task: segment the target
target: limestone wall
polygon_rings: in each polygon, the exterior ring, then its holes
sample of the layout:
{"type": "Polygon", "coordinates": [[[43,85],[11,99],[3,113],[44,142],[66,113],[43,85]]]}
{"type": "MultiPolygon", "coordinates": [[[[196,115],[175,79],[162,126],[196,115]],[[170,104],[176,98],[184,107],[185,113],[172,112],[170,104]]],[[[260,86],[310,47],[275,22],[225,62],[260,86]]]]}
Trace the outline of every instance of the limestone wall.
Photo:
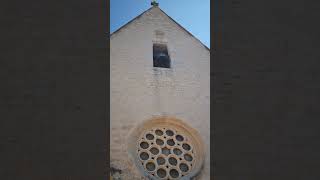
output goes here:
{"type": "Polygon", "coordinates": [[[139,175],[130,164],[128,157],[126,143],[127,137],[129,133],[135,126],[138,123],[155,116],[166,115],[176,117],[183,120],[198,131],[205,142],[206,156],[205,166],[202,172],[202,179],[209,179],[210,171],[210,151],[209,147],[210,133],[210,52],[205,48],[193,37],[184,31],[166,16],[157,7],[152,9],[119,31],[112,35],[110,42],[110,89],[110,106],[111,118],[110,122],[111,134],[110,138],[111,147],[110,152],[111,164],[112,168],[121,169],[123,174],[130,173],[136,174],[139,179],[139,175]],[[157,40],[155,34],[157,30],[163,32],[164,36],[162,40],[167,42],[168,51],[171,59],[171,69],[153,67],[153,52],[152,48],[153,42],[157,40]]]}

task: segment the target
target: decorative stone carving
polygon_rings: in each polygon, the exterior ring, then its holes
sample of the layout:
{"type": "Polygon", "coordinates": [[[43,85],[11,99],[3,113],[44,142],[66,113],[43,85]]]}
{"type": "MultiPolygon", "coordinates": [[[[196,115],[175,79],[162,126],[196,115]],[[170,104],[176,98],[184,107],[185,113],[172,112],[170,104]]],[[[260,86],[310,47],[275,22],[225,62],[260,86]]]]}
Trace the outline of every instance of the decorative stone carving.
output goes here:
{"type": "Polygon", "coordinates": [[[155,117],[140,124],[133,130],[128,139],[128,148],[129,156],[132,160],[132,161],[143,176],[152,179],[190,179],[196,176],[201,171],[204,160],[204,150],[203,143],[197,131],[189,126],[181,120],[171,117],[155,117]]]}

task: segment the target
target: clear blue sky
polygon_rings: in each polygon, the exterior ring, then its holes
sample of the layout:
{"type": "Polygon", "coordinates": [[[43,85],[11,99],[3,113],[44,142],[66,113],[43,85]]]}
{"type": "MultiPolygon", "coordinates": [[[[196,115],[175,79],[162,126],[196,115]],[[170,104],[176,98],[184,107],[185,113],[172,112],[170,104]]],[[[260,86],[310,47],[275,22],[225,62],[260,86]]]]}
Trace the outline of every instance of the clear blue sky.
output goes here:
{"type": "MultiPolygon", "coordinates": [[[[210,0],[157,0],[161,9],[172,18],[191,33],[197,38],[205,45],[210,48],[210,0]]],[[[151,7],[151,0],[110,0],[110,34],[140,14],[151,7]]]]}

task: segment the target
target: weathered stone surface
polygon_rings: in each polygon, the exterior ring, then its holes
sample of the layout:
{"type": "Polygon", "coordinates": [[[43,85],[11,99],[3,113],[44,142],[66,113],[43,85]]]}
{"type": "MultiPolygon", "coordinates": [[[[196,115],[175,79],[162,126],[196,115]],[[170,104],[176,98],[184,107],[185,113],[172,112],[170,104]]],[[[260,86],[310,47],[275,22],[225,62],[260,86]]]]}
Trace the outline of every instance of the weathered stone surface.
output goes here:
{"type": "Polygon", "coordinates": [[[127,140],[129,157],[142,174],[144,174],[152,179],[153,178],[157,177],[156,171],[152,172],[146,170],[145,166],[147,162],[153,162],[155,165],[155,170],[159,170],[162,166],[169,176],[169,169],[177,169],[179,179],[186,180],[197,177],[198,178],[203,168],[204,158],[204,143],[198,132],[187,124],[182,121],[182,120],[167,116],[160,116],[145,121],[137,125],[130,132],[127,140]],[[173,164],[170,164],[170,157],[178,163],[183,163],[189,166],[188,171],[184,172],[177,166],[173,164]],[[160,157],[164,157],[164,164],[159,164],[154,160],[160,157]],[[162,145],[157,144],[156,139],[164,140],[162,145]],[[142,153],[149,155],[142,158],[137,154],[142,153]],[[142,142],[146,143],[143,149],[138,145],[142,142]],[[152,148],[159,149],[159,151],[155,153],[152,152],[152,148]],[[182,153],[177,154],[172,150],[177,149],[182,153]],[[182,139],[176,139],[176,135],[180,135],[182,139]],[[171,140],[171,144],[168,140],[171,140]],[[167,152],[164,151],[165,148],[167,152]]]}
{"type": "Polygon", "coordinates": [[[135,125],[147,119],[157,116],[167,115],[181,119],[199,132],[202,139],[206,141],[205,146],[205,164],[202,172],[202,179],[210,179],[210,139],[210,52],[200,42],[185,31],[161,11],[158,7],[154,7],[132,22],[112,35],[110,41],[110,87],[111,92],[110,96],[111,104],[110,110],[111,114],[110,129],[111,127],[110,151],[111,165],[116,164],[125,172],[126,169],[129,174],[140,174],[137,170],[129,165],[130,164],[126,147],[126,138],[135,125]],[[153,68],[152,43],[160,41],[166,43],[171,60],[171,68],[153,68]]]}

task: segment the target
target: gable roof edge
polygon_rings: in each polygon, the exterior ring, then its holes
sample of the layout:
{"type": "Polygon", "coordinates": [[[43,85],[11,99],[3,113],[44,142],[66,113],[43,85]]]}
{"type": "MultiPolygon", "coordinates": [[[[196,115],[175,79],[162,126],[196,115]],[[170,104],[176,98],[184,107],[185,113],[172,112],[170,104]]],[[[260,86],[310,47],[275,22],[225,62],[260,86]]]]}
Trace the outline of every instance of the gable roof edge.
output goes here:
{"type": "Polygon", "coordinates": [[[205,47],[205,50],[206,48],[209,52],[210,50],[210,48],[209,48],[205,45],[197,38],[191,33],[187,30],[181,25],[172,18],[167,14],[160,8],[158,9],[163,13],[168,17],[169,17],[170,21],[171,20],[176,24],[183,30],[188,34],[199,42],[200,42],[201,45],[205,47]]]}
{"type": "Polygon", "coordinates": [[[142,16],[144,14],[153,8],[155,7],[152,7],[148,9],[143,12],[139,15],[134,18],[122,26],[112,33],[111,33],[109,37],[113,36],[115,34],[125,27],[127,26],[135,20],[142,16]]]}
{"type": "Polygon", "coordinates": [[[171,20],[176,24],[183,30],[188,34],[199,42],[200,42],[201,45],[210,52],[210,48],[209,48],[205,45],[197,38],[191,33],[182,26],[167,14],[160,8],[156,6],[154,6],[150,8],[143,12],[139,15],[128,22],[122,26],[112,33],[110,34],[109,38],[118,32],[122,29],[127,26],[135,20],[142,16],[144,14],[149,11],[153,8],[157,8],[163,13],[171,20]]]}

